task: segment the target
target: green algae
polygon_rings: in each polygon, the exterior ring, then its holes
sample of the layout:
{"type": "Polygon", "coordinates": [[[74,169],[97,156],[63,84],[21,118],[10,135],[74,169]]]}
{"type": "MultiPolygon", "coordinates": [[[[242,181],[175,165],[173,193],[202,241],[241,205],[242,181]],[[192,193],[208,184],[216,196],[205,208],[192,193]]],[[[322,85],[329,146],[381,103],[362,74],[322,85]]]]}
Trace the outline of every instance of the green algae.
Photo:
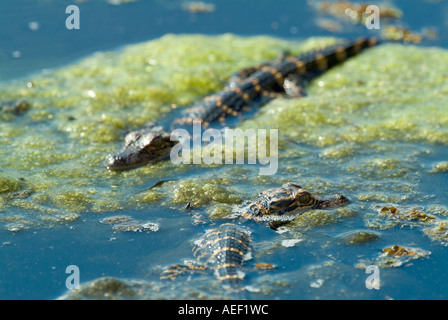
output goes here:
{"type": "Polygon", "coordinates": [[[376,232],[369,230],[354,230],[352,231],[346,232],[337,236],[338,240],[339,240],[348,245],[360,245],[372,242],[377,240],[380,238],[380,234],[376,232]]]}
{"type": "Polygon", "coordinates": [[[136,296],[140,287],[133,283],[129,286],[125,281],[109,277],[105,277],[96,280],[83,286],[82,288],[76,289],[69,293],[66,298],[65,295],[62,299],[72,300],[76,300],[80,299],[85,300],[91,299],[100,300],[104,299],[113,300],[134,299],[136,296]]]}
{"type": "Polygon", "coordinates": [[[448,246],[448,221],[444,220],[439,220],[433,225],[435,226],[428,227],[423,230],[424,234],[428,236],[431,240],[436,241],[440,243],[445,246],[448,246]]]}
{"type": "Polygon", "coordinates": [[[79,212],[86,211],[93,202],[92,198],[87,195],[83,192],[79,192],[72,190],[74,191],[68,191],[56,194],[53,198],[56,206],[66,209],[68,209],[79,212]]]}
{"type": "Polygon", "coordinates": [[[223,217],[231,212],[230,205],[242,202],[242,200],[234,189],[230,188],[231,182],[228,178],[208,178],[200,181],[196,181],[189,179],[178,181],[167,181],[160,184],[160,186],[152,187],[148,190],[144,190],[134,195],[131,199],[138,205],[146,205],[156,203],[163,206],[182,208],[188,206],[195,209],[207,207],[210,216],[215,217],[223,217]],[[167,194],[171,195],[167,200],[167,194]],[[166,200],[163,202],[159,201],[162,199],[166,200]]]}
{"type": "Polygon", "coordinates": [[[434,204],[429,206],[428,205],[427,212],[428,212],[432,214],[440,215],[444,216],[448,216],[448,207],[443,205],[440,205],[434,204]]]}
{"type": "Polygon", "coordinates": [[[436,163],[433,165],[433,169],[429,172],[433,173],[437,173],[448,172],[448,161],[443,161],[441,162],[436,163]]]}
{"type": "Polygon", "coordinates": [[[58,298],[58,300],[155,300],[162,300],[185,299],[195,300],[222,299],[230,299],[231,297],[223,291],[218,281],[204,281],[204,278],[194,279],[190,280],[190,285],[186,286],[184,281],[174,281],[170,283],[163,283],[159,281],[152,281],[128,279],[122,279],[111,277],[102,277],[97,279],[81,284],[79,288],[67,291],[65,294],[58,298]]]}
{"type": "Polygon", "coordinates": [[[289,223],[288,222],[288,227],[295,231],[306,231],[317,227],[321,227],[325,226],[329,224],[334,224],[346,219],[355,217],[360,214],[354,209],[350,207],[342,207],[332,210],[311,210],[306,212],[299,216],[289,223]]]}
{"type": "Polygon", "coordinates": [[[6,177],[4,177],[0,176],[0,194],[7,193],[20,190],[23,188],[23,184],[18,180],[13,179],[6,177]]]}
{"type": "Polygon", "coordinates": [[[102,223],[112,225],[112,229],[125,232],[157,232],[160,228],[160,224],[148,221],[147,222],[143,222],[134,219],[129,216],[112,216],[114,217],[105,218],[100,221],[102,223]]]}
{"type": "Polygon", "coordinates": [[[177,182],[167,187],[172,190],[171,192],[173,193],[170,202],[175,205],[183,205],[191,202],[194,207],[199,207],[214,203],[225,204],[235,204],[239,203],[243,200],[230,189],[221,184],[219,180],[208,180],[196,182],[197,181],[185,180],[187,181],[177,182]]]}
{"type": "MultiPolygon", "coordinates": [[[[0,119],[0,161],[2,168],[0,175],[0,211],[3,216],[20,217],[23,227],[75,220],[84,212],[105,212],[158,205],[183,207],[190,202],[213,217],[225,217],[231,207],[270,187],[275,187],[290,181],[298,182],[323,195],[330,193],[348,193],[352,199],[361,202],[409,202],[416,198],[416,180],[423,167],[416,160],[415,143],[448,143],[448,114],[444,108],[446,104],[448,53],[442,49],[395,45],[386,45],[375,48],[326,73],[310,84],[307,97],[300,99],[277,99],[262,108],[259,116],[239,124],[240,128],[262,129],[279,128],[279,173],[273,176],[258,176],[258,168],[251,166],[202,166],[221,177],[215,180],[204,174],[169,182],[159,188],[147,189],[168,176],[184,177],[193,166],[177,166],[167,161],[128,172],[116,173],[107,171],[102,163],[107,155],[121,146],[125,132],[161,117],[175,108],[193,103],[203,96],[221,89],[230,75],[239,69],[272,59],[285,50],[297,53],[334,43],[334,38],[315,38],[305,41],[288,41],[267,37],[241,37],[228,34],[222,36],[182,35],[167,35],[159,39],[126,47],[114,52],[98,52],[70,66],[4,83],[0,91],[0,100],[23,99],[32,106],[25,114],[0,119]],[[28,198],[6,201],[12,195],[31,188],[35,190],[28,198]],[[325,178],[331,173],[329,163],[340,171],[339,180],[325,178]],[[396,142],[408,144],[405,149],[396,142]]],[[[305,223],[320,225],[337,222],[343,215],[334,217],[324,211],[305,223]]],[[[445,173],[443,162],[434,168],[445,173]]]]}
{"type": "Polygon", "coordinates": [[[353,146],[349,145],[342,144],[338,144],[338,145],[328,147],[328,148],[323,149],[320,155],[321,157],[326,158],[336,158],[334,159],[347,157],[352,155],[355,153],[355,149],[353,146]]]}

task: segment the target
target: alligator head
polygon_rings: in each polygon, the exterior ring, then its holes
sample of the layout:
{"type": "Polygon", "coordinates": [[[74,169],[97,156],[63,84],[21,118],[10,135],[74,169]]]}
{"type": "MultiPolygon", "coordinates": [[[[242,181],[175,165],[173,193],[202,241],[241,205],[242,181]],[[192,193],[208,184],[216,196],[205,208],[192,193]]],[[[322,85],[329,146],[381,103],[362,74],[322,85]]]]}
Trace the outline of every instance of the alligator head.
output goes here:
{"type": "Polygon", "coordinates": [[[169,154],[172,147],[177,144],[177,141],[170,141],[170,134],[164,131],[162,127],[157,125],[154,123],[150,123],[140,130],[132,131],[126,135],[124,146],[117,152],[108,156],[104,163],[104,164],[108,169],[113,171],[126,170],[146,165],[157,161],[166,158],[169,154]]]}
{"type": "Polygon", "coordinates": [[[286,183],[282,187],[267,190],[261,193],[254,201],[246,202],[242,207],[237,210],[241,215],[247,219],[264,220],[270,221],[274,220],[283,221],[288,220],[311,209],[329,209],[345,205],[349,202],[348,198],[342,195],[336,194],[333,198],[321,199],[312,195],[310,192],[304,189],[300,185],[293,183],[286,183]]]}

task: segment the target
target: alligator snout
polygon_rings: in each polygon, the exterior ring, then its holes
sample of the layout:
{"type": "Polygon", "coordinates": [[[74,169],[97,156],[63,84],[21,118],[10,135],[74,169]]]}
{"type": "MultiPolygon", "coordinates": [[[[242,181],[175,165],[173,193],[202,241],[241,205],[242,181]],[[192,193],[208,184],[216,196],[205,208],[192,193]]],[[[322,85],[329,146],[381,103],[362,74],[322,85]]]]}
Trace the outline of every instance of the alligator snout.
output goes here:
{"type": "Polygon", "coordinates": [[[103,163],[106,168],[113,171],[118,170],[122,170],[130,168],[129,167],[126,162],[124,158],[112,154],[108,156],[103,163]]]}

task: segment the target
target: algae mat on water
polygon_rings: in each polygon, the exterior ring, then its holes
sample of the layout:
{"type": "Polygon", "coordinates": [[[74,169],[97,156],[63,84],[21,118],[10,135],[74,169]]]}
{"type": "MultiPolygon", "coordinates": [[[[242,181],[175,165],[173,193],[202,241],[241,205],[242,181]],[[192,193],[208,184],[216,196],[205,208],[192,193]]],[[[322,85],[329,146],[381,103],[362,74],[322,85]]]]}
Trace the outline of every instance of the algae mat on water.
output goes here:
{"type": "Polygon", "coordinates": [[[0,91],[0,101],[24,99],[32,106],[25,114],[0,112],[0,224],[11,231],[75,221],[83,214],[91,212],[108,212],[130,208],[156,208],[161,205],[182,206],[192,200],[217,215],[228,213],[229,206],[238,203],[264,189],[292,180],[304,179],[309,187],[323,193],[329,191],[350,192],[363,201],[378,200],[399,202],[414,187],[412,179],[403,179],[407,172],[425,170],[415,159],[415,154],[424,150],[413,148],[412,144],[448,144],[448,113],[446,109],[448,88],[448,53],[443,49],[395,45],[386,45],[372,49],[323,75],[310,85],[307,98],[299,99],[278,99],[263,108],[258,116],[241,124],[242,128],[280,128],[279,170],[276,176],[258,177],[258,170],[250,166],[215,166],[198,175],[189,173],[190,166],[177,166],[168,161],[122,173],[113,173],[106,170],[102,163],[106,156],[121,146],[125,132],[159,118],[174,106],[188,105],[200,98],[223,87],[227,78],[236,70],[274,58],[284,50],[298,53],[333,43],[335,39],[315,38],[304,41],[288,41],[267,37],[255,37],[184,35],[167,35],[159,39],[125,47],[118,51],[96,53],[72,65],[4,83],[0,91]],[[379,196],[372,186],[379,179],[386,183],[393,182],[386,199],[379,196]],[[325,179],[326,165],[335,161],[341,168],[339,179],[325,179]],[[176,177],[157,188],[148,189],[157,182],[165,180],[167,176],[176,177]],[[316,149],[320,157],[316,160],[311,149],[301,148],[301,144],[316,149]],[[399,143],[409,144],[407,148],[396,148],[399,143]]]}

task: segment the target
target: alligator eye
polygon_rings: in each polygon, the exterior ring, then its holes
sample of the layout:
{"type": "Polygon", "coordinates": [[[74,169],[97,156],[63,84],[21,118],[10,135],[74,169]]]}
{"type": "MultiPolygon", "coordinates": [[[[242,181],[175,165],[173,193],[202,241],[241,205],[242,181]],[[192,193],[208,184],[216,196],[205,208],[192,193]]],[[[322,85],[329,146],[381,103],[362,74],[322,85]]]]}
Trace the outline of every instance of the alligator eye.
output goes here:
{"type": "Polygon", "coordinates": [[[309,204],[311,201],[311,196],[309,194],[305,193],[301,194],[298,198],[298,201],[302,204],[309,204]]]}
{"type": "Polygon", "coordinates": [[[158,148],[162,146],[163,142],[163,141],[158,135],[157,137],[153,137],[155,138],[151,141],[151,143],[154,148],[158,148]]]}

